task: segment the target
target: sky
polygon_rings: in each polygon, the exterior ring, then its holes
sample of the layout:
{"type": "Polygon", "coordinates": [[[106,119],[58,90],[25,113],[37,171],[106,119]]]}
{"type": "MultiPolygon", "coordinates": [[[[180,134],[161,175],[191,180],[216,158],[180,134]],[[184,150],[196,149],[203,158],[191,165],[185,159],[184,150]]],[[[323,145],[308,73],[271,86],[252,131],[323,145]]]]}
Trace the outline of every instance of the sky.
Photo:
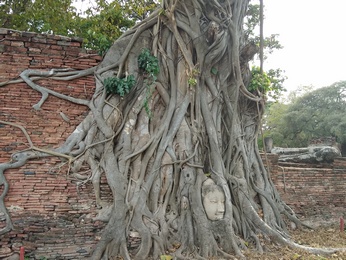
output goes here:
{"type": "MultiPolygon", "coordinates": [[[[296,90],[300,86],[308,86],[312,85],[316,88],[328,86],[338,81],[346,80],[346,35],[345,31],[346,23],[346,0],[331,0],[327,1],[317,0],[264,0],[264,14],[265,18],[264,25],[264,34],[268,36],[271,34],[279,34],[279,43],[285,47],[283,49],[274,51],[268,58],[264,65],[264,70],[279,68],[285,70],[285,75],[289,78],[285,81],[284,85],[288,91],[296,90]]],[[[252,3],[258,2],[253,0],[252,3]]]]}

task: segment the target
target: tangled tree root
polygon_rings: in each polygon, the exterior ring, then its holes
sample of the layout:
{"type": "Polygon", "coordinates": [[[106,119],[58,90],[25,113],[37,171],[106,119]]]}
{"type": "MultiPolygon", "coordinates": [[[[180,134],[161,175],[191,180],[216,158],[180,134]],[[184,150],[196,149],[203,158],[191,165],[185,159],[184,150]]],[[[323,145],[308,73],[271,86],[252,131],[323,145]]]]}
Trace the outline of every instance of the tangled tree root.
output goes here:
{"type": "MultiPolygon", "coordinates": [[[[329,254],[343,249],[316,249],[296,244],[289,239],[283,217],[300,224],[293,212],[280,198],[264,167],[258,151],[257,138],[263,102],[260,98],[246,89],[248,67],[242,25],[248,4],[248,0],[205,1],[201,0],[173,1],[164,0],[159,9],[116,41],[99,66],[84,71],[54,70],[46,72],[29,70],[22,73],[21,78],[31,87],[42,94],[42,99],[33,107],[39,110],[49,95],[87,106],[90,110],[89,114],[61,146],[51,151],[35,148],[28,137],[30,149],[14,154],[11,162],[0,165],[0,183],[5,187],[0,198],[0,209],[5,213],[7,224],[2,234],[13,227],[3,201],[9,187],[3,174],[6,169],[20,167],[29,159],[51,156],[58,156],[68,160],[71,175],[83,180],[91,180],[94,187],[97,205],[101,209],[99,219],[108,222],[101,238],[92,254],[92,259],[113,259],[119,256],[125,259],[156,259],[161,255],[171,254],[179,259],[242,258],[247,243],[253,243],[258,251],[263,251],[259,236],[265,236],[276,242],[294,248],[303,249],[315,254],[329,254]],[[91,100],[84,100],[63,95],[33,83],[44,76],[56,80],[67,80],[91,74],[95,73],[96,85],[95,92],[91,100]],[[104,86],[104,80],[111,77],[125,78],[131,74],[136,80],[136,85],[123,96],[111,94],[104,86]],[[212,180],[216,187],[211,193],[219,190],[219,199],[210,199],[213,208],[219,211],[217,219],[210,216],[202,189],[207,180],[212,180]],[[100,176],[105,174],[113,195],[112,205],[105,204],[100,197],[100,176]],[[127,247],[127,239],[131,231],[139,232],[141,243],[135,255],[131,255],[127,247]],[[150,50],[151,55],[144,63],[144,67],[139,67],[138,60],[144,49],[150,50]],[[92,174],[88,177],[79,171],[83,165],[89,166],[92,174]]],[[[0,86],[9,85],[10,81],[0,86]]]]}

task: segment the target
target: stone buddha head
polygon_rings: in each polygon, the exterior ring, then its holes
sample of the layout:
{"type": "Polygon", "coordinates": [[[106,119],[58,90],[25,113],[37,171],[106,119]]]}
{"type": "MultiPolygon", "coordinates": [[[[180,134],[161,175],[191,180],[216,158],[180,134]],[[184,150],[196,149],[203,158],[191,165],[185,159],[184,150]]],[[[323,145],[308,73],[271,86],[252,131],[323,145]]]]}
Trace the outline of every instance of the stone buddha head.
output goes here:
{"type": "Polygon", "coordinates": [[[202,199],[204,208],[208,219],[213,220],[218,220],[223,219],[225,210],[225,198],[224,193],[221,187],[215,184],[215,183],[212,179],[208,179],[203,183],[202,188],[202,199]]]}

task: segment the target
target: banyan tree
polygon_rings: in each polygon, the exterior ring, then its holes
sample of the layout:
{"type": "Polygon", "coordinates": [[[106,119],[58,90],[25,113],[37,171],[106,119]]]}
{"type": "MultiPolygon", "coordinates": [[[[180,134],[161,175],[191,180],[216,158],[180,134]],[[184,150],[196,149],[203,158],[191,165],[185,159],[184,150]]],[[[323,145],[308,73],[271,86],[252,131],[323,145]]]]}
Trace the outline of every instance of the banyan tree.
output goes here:
{"type": "MultiPolygon", "coordinates": [[[[290,242],[286,227],[287,221],[299,222],[292,211],[280,198],[261,159],[257,145],[257,140],[264,97],[258,92],[252,93],[246,89],[250,79],[248,63],[255,53],[244,37],[243,20],[247,11],[249,0],[163,0],[159,8],[148,17],[126,32],[114,43],[98,66],[87,70],[24,71],[20,76],[30,87],[42,93],[42,98],[35,108],[39,109],[49,95],[87,106],[91,111],[61,146],[51,150],[29,150],[13,154],[11,162],[0,164],[1,173],[10,168],[19,167],[29,160],[51,156],[56,156],[69,161],[69,174],[81,177],[79,170],[86,165],[91,169],[96,200],[101,216],[107,223],[100,240],[91,254],[91,259],[114,259],[118,256],[128,259],[155,259],[169,251],[179,259],[197,259],[242,257],[244,248],[251,244],[254,249],[262,251],[263,241],[271,241],[316,252],[320,251],[290,242]],[[67,80],[85,76],[94,73],[96,82],[95,91],[90,101],[63,95],[38,85],[34,82],[41,77],[51,77],[57,80],[67,80]],[[110,206],[100,200],[100,175],[105,175],[112,192],[113,201],[110,206]],[[127,242],[130,230],[138,232],[141,242],[137,251],[133,253],[128,251],[127,242]]],[[[11,218],[6,214],[9,223],[11,218]]]]}

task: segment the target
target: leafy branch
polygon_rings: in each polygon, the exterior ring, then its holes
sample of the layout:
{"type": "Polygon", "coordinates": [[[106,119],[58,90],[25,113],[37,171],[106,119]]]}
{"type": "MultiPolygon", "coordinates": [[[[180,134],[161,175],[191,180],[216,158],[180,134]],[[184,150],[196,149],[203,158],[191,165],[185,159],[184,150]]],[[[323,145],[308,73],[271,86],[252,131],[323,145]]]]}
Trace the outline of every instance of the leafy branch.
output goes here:
{"type": "Polygon", "coordinates": [[[251,92],[260,91],[261,93],[266,94],[272,98],[276,100],[277,100],[282,92],[286,91],[287,90],[283,87],[283,83],[286,79],[286,76],[283,75],[283,71],[280,69],[275,70],[271,69],[269,71],[261,73],[260,69],[261,68],[257,66],[253,66],[251,72],[251,80],[247,88],[251,92]]]}

